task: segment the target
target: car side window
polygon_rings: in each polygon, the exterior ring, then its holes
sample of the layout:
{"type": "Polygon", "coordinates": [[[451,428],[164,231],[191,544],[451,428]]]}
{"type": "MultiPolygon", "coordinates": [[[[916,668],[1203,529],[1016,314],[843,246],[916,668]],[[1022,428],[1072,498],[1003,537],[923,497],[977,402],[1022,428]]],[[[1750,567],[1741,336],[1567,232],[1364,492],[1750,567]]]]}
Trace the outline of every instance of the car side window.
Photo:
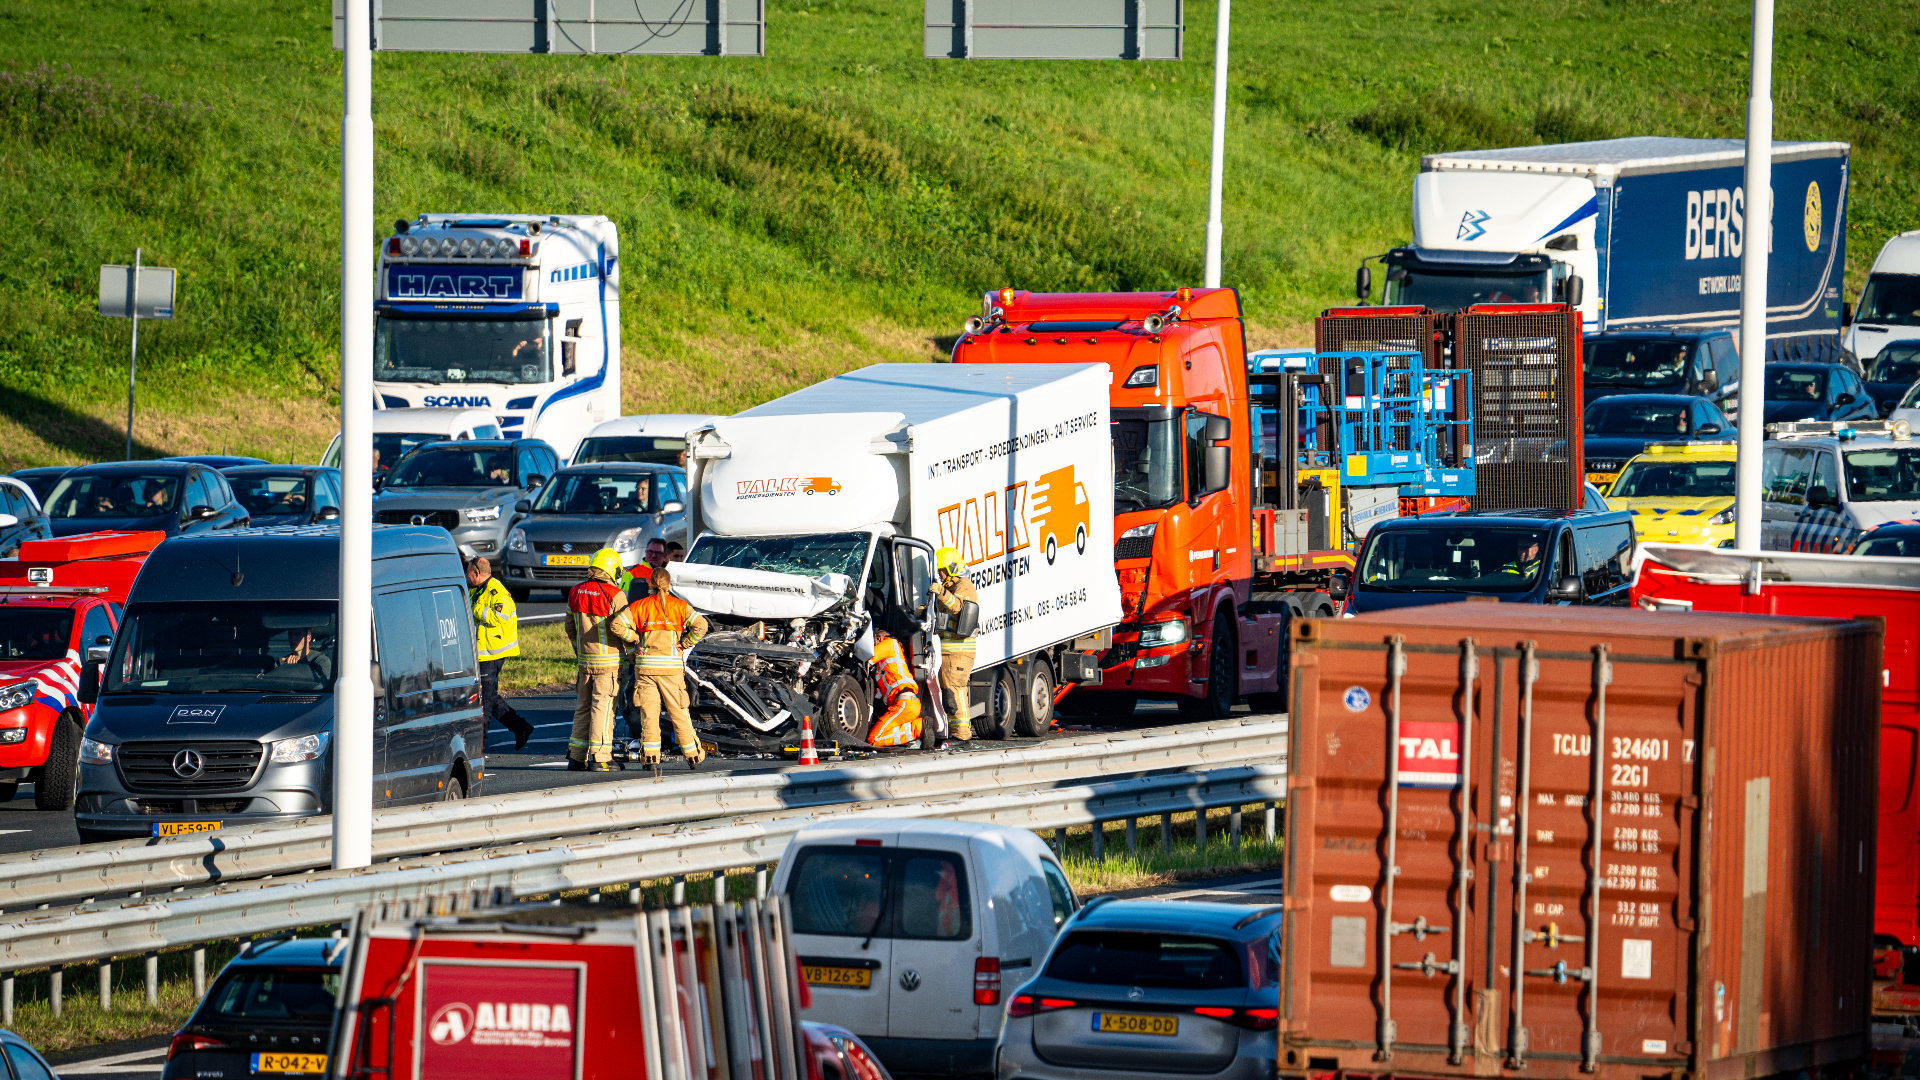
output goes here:
{"type": "Polygon", "coordinates": [[[88,609],[83,619],[81,639],[81,652],[96,645],[110,643],[114,632],[107,605],[97,604],[88,609]],[[107,642],[100,642],[101,637],[108,638],[107,642]]]}
{"type": "Polygon", "coordinates": [[[1730,337],[1714,337],[1709,344],[1714,366],[1721,388],[1738,381],[1740,376],[1738,356],[1730,337]]]}
{"type": "Polygon", "coordinates": [[[206,474],[210,492],[214,500],[210,505],[220,508],[224,508],[236,501],[229,483],[223,474],[216,472],[206,474]]]}
{"type": "Polygon", "coordinates": [[[31,516],[24,506],[17,489],[10,484],[0,483],[0,513],[10,514],[23,519],[31,516]]]}
{"type": "Polygon", "coordinates": [[[1762,481],[1766,501],[1797,505],[1803,503],[1812,465],[1810,451],[1802,448],[1770,447],[1764,452],[1762,481]]]}
{"type": "Polygon", "coordinates": [[[518,476],[519,486],[526,487],[531,483],[531,477],[541,473],[537,456],[531,449],[522,450],[516,454],[516,469],[518,476]]]}
{"type": "Polygon", "coordinates": [[[550,477],[561,467],[557,453],[548,449],[541,449],[539,453],[542,463],[541,474],[550,477]]]}
{"type": "Polygon", "coordinates": [[[1822,451],[1815,456],[1810,487],[1823,487],[1833,498],[1838,499],[1841,493],[1840,481],[1835,456],[1829,452],[1822,451]]]}
{"type": "Polygon", "coordinates": [[[1078,903],[1062,870],[1051,861],[1042,860],[1041,865],[1047,884],[1051,901],[1054,924],[1057,930],[1070,918],[1078,907],[1078,903]]]}
{"type": "Polygon", "coordinates": [[[214,506],[215,504],[208,486],[206,473],[197,471],[192,473],[186,491],[186,497],[181,508],[185,513],[191,513],[194,508],[201,506],[214,506]]]}

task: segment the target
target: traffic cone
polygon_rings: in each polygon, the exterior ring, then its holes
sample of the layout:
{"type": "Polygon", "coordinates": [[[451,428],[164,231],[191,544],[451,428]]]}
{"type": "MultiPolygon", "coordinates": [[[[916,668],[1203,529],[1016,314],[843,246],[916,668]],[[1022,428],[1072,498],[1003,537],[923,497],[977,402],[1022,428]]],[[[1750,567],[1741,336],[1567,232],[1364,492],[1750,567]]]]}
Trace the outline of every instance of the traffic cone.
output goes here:
{"type": "Polygon", "coordinates": [[[819,765],[819,756],[815,747],[810,714],[803,713],[801,723],[801,736],[798,763],[802,765],[819,765]]]}

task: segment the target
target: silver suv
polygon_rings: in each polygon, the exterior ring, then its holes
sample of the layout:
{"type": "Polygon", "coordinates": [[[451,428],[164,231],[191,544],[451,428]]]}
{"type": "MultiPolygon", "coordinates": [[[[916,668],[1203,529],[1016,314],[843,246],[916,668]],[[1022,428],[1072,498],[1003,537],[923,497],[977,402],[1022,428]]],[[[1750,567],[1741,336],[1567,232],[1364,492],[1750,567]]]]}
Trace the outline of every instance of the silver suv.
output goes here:
{"type": "Polygon", "coordinates": [[[376,524],[437,526],[449,531],[464,557],[483,555],[497,562],[511,528],[530,508],[529,498],[561,467],[556,453],[546,442],[537,439],[499,440],[432,441],[412,449],[382,480],[373,504],[376,524]]]}

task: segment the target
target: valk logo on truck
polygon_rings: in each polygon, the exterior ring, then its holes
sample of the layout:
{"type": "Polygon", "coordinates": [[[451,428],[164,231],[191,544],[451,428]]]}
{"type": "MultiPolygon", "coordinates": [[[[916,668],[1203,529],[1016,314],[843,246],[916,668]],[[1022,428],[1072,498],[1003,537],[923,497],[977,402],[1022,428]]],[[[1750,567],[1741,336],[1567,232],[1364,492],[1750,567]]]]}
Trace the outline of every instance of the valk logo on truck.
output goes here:
{"type": "Polygon", "coordinates": [[[831,477],[786,477],[737,481],[735,485],[736,498],[759,498],[792,496],[798,494],[811,495],[815,494],[838,495],[844,488],[831,477]]]}
{"type": "Polygon", "coordinates": [[[568,1077],[573,1076],[583,971],[577,966],[515,965],[475,965],[425,961],[421,966],[420,1015],[427,1019],[427,1039],[422,1041],[421,1077],[501,1078],[568,1077]]]}

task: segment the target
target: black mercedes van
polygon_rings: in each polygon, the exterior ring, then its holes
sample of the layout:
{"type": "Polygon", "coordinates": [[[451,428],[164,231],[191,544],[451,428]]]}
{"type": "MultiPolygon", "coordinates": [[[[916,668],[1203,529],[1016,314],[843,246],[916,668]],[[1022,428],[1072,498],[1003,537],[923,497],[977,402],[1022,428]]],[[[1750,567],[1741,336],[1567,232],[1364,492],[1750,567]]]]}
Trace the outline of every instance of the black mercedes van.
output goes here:
{"type": "MultiPolygon", "coordinates": [[[[314,525],[175,537],[151,553],[132,589],[112,651],[104,662],[90,658],[82,672],[81,694],[96,701],[82,741],[76,823],[83,842],[187,833],[329,813],[335,763],[331,742],[338,624],[338,525],[314,525]]],[[[372,536],[376,695],[373,761],[375,806],[457,799],[478,791],[485,761],[474,636],[461,561],[449,535],[441,528],[375,526],[372,536]]]]}

